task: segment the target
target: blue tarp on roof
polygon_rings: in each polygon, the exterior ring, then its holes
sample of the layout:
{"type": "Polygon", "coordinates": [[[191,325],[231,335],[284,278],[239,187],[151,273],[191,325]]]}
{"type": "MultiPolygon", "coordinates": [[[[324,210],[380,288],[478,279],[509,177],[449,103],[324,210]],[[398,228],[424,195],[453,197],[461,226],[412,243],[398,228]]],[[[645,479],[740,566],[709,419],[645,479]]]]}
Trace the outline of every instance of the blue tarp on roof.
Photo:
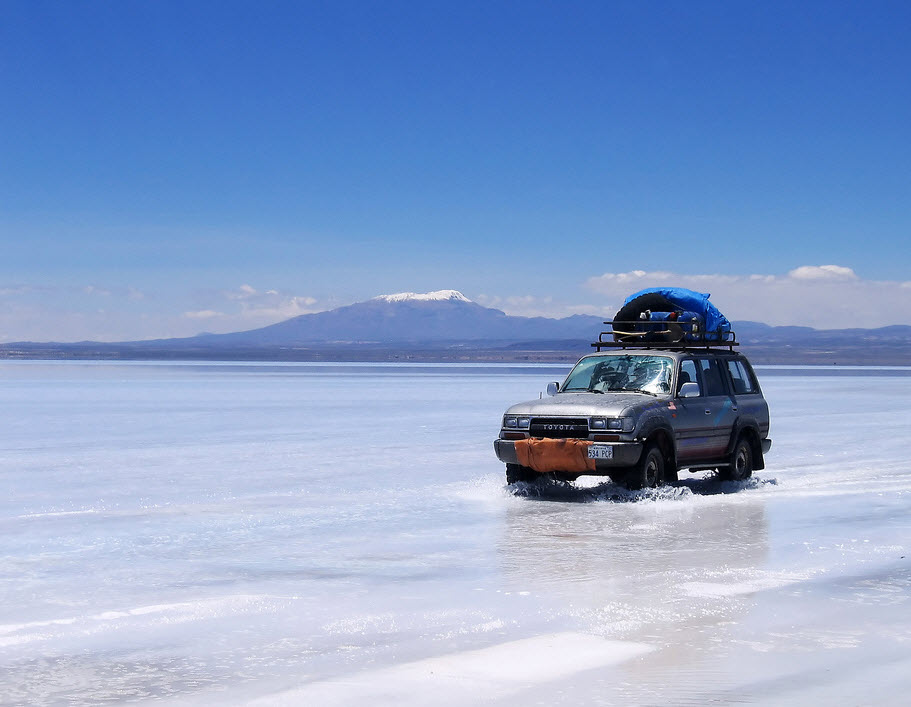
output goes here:
{"type": "Polygon", "coordinates": [[[697,292],[683,288],[646,288],[630,296],[625,300],[624,306],[636,298],[643,295],[653,293],[661,295],[681,310],[689,312],[695,312],[703,318],[706,332],[710,333],[717,332],[730,332],[730,323],[727,319],[709,300],[710,294],[697,292]]]}

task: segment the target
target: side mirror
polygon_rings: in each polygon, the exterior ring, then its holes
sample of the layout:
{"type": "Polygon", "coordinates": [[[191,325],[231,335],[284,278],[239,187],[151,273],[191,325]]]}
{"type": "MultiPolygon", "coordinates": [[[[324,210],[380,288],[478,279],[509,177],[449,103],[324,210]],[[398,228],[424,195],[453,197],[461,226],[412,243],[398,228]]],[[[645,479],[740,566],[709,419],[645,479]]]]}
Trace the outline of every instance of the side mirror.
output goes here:
{"type": "Polygon", "coordinates": [[[546,389],[547,395],[552,396],[556,395],[559,389],[559,383],[555,382],[549,382],[546,389]]]}
{"type": "Polygon", "coordinates": [[[687,382],[682,385],[679,392],[678,397],[682,398],[699,397],[700,395],[700,391],[698,383],[690,381],[692,382],[687,382]]]}

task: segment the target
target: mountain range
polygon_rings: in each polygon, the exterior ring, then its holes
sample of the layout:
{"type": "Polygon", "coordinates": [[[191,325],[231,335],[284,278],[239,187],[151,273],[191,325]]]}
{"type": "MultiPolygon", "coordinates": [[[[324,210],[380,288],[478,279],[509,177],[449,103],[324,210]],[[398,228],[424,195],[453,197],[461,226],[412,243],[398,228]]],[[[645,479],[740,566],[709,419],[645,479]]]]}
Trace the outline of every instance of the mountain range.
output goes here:
{"type": "MultiPolygon", "coordinates": [[[[86,342],[70,343],[45,343],[23,342],[0,345],[1,358],[49,358],[206,359],[213,360],[252,359],[275,360],[402,360],[570,361],[591,350],[590,344],[604,328],[604,318],[581,314],[559,319],[508,315],[500,310],[479,305],[453,289],[420,294],[402,293],[387,295],[324,312],[302,315],[262,328],[226,334],[201,334],[194,337],[113,343],[86,342]]],[[[733,322],[742,349],[757,363],[814,363],[911,364],[911,326],[894,326],[877,329],[821,330],[804,327],[777,327],[755,322],[733,322]]]]}

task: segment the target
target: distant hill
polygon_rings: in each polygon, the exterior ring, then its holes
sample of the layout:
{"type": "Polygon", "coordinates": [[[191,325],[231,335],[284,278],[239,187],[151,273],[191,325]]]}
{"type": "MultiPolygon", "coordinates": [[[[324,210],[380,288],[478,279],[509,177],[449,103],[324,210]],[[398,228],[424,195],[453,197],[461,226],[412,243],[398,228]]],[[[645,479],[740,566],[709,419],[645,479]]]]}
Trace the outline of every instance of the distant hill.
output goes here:
{"type": "MultiPolygon", "coordinates": [[[[333,360],[572,361],[591,350],[590,344],[604,328],[601,316],[577,315],[560,319],[512,316],[496,309],[481,306],[453,289],[423,294],[403,293],[382,296],[329,311],[303,315],[259,329],[225,334],[203,334],[187,338],[111,343],[42,343],[24,342],[0,345],[0,358],[88,358],[238,360],[333,360]]],[[[898,325],[876,329],[822,330],[796,326],[778,327],[756,322],[733,322],[741,348],[755,363],[882,364],[911,365],[911,326],[898,325]]]]}
{"type": "Polygon", "coordinates": [[[872,329],[857,328],[833,330],[819,330],[807,327],[789,326],[772,326],[755,322],[738,321],[732,324],[743,351],[756,363],[856,364],[865,365],[911,365],[911,326],[896,325],[872,329]]]}

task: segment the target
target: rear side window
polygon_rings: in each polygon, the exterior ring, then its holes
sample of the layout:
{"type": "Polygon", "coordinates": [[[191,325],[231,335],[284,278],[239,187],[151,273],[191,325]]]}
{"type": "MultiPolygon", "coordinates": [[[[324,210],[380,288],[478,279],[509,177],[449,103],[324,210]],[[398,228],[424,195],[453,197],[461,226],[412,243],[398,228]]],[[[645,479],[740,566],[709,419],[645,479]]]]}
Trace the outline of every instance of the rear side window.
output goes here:
{"type": "Polygon", "coordinates": [[[756,384],[751,374],[743,364],[741,360],[728,360],[727,367],[730,374],[734,395],[748,394],[757,392],[756,384]]]}
{"type": "Polygon", "coordinates": [[[722,371],[716,359],[699,359],[705,389],[702,394],[709,396],[724,395],[726,391],[724,385],[722,378],[722,371]]]}

